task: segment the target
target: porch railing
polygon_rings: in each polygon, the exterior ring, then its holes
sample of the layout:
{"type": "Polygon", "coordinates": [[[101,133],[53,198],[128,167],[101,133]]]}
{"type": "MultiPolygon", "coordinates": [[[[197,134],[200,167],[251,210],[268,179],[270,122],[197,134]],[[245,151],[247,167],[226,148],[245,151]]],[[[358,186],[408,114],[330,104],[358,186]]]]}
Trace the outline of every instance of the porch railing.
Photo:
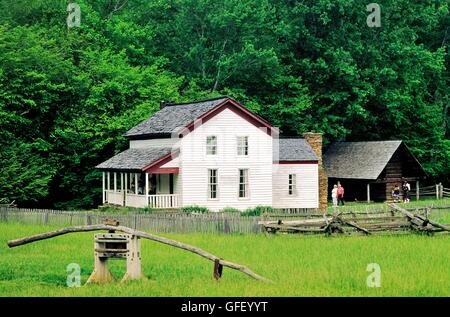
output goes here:
{"type": "Polygon", "coordinates": [[[149,207],[154,208],[176,208],[181,207],[180,195],[178,194],[160,194],[156,195],[149,195],[149,207]]]}

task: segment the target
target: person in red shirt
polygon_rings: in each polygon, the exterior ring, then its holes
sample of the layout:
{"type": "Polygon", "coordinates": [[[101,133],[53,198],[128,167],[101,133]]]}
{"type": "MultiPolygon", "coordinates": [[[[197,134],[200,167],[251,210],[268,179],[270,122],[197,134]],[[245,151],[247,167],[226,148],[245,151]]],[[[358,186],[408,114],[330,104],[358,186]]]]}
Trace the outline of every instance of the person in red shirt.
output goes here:
{"type": "Polygon", "coordinates": [[[344,187],[340,184],[338,184],[337,194],[338,204],[339,206],[339,203],[342,203],[342,205],[345,205],[344,200],[344,187]]]}

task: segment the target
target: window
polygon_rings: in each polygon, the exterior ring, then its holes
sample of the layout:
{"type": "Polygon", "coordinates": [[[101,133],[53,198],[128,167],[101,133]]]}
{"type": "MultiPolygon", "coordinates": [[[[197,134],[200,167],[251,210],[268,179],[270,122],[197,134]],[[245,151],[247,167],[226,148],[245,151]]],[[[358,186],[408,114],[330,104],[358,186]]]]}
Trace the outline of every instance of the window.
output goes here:
{"type": "Polygon", "coordinates": [[[218,170],[216,169],[208,169],[208,198],[211,199],[217,199],[218,195],[217,196],[218,190],[218,170]]]}
{"type": "Polygon", "coordinates": [[[248,155],[248,136],[239,136],[237,139],[237,151],[238,155],[248,155]]]}
{"type": "Polygon", "coordinates": [[[289,174],[289,184],[288,188],[289,192],[289,195],[296,195],[297,191],[296,184],[296,174],[289,174]]]}
{"type": "Polygon", "coordinates": [[[215,136],[207,136],[206,145],[206,154],[209,155],[216,155],[217,153],[217,137],[215,136]]]}
{"type": "Polygon", "coordinates": [[[244,198],[248,197],[248,169],[239,169],[239,198],[244,198]]]}

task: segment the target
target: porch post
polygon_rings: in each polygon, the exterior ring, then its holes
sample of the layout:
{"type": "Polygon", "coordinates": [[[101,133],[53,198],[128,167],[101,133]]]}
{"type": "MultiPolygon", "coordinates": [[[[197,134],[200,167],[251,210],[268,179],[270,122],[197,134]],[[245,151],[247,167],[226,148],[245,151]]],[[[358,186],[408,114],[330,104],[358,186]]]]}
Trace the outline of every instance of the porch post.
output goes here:
{"type": "Polygon", "coordinates": [[[117,172],[114,172],[114,192],[118,191],[117,190],[117,184],[116,186],[117,182],[117,172]]]}
{"type": "Polygon", "coordinates": [[[136,173],[135,174],[135,194],[138,195],[138,175],[140,174],[136,173]]]}
{"type": "Polygon", "coordinates": [[[417,180],[416,183],[416,200],[419,200],[419,192],[420,194],[419,185],[419,180],[417,180]]]}
{"type": "Polygon", "coordinates": [[[128,205],[127,204],[127,187],[128,173],[124,173],[125,184],[124,197],[124,206],[128,205]]]}
{"type": "Polygon", "coordinates": [[[102,204],[105,204],[106,197],[105,186],[105,172],[102,172],[102,204]]]}
{"type": "Polygon", "coordinates": [[[123,172],[120,172],[120,181],[121,187],[120,185],[121,193],[121,205],[123,206],[125,205],[124,202],[125,193],[124,188],[124,177],[123,172]]]}
{"type": "Polygon", "coordinates": [[[109,192],[110,188],[110,176],[111,172],[108,171],[107,178],[107,189],[109,192]]]}
{"type": "Polygon", "coordinates": [[[367,183],[367,202],[370,203],[370,183],[367,183]]]}
{"type": "Polygon", "coordinates": [[[148,191],[149,191],[148,184],[149,186],[148,182],[148,178],[149,174],[145,172],[144,171],[145,179],[145,191],[146,203],[147,207],[149,204],[149,200],[148,191]]]}

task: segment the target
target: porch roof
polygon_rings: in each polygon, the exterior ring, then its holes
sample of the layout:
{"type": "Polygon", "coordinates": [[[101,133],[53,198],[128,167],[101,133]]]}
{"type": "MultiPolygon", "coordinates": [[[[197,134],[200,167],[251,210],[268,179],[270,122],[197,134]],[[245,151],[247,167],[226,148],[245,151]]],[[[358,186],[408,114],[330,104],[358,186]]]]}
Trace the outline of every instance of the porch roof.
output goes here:
{"type": "Polygon", "coordinates": [[[276,158],[276,146],[278,141],[278,160],[281,162],[296,162],[294,161],[302,162],[307,161],[318,162],[319,159],[309,144],[305,139],[301,138],[281,138],[274,141],[274,161],[276,158]]]}
{"type": "Polygon", "coordinates": [[[124,151],[120,153],[100,164],[95,167],[103,170],[110,170],[143,171],[146,167],[155,162],[166,156],[172,152],[173,148],[169,147],[154,147],[150,148],[131,148],[124,151]]]}

